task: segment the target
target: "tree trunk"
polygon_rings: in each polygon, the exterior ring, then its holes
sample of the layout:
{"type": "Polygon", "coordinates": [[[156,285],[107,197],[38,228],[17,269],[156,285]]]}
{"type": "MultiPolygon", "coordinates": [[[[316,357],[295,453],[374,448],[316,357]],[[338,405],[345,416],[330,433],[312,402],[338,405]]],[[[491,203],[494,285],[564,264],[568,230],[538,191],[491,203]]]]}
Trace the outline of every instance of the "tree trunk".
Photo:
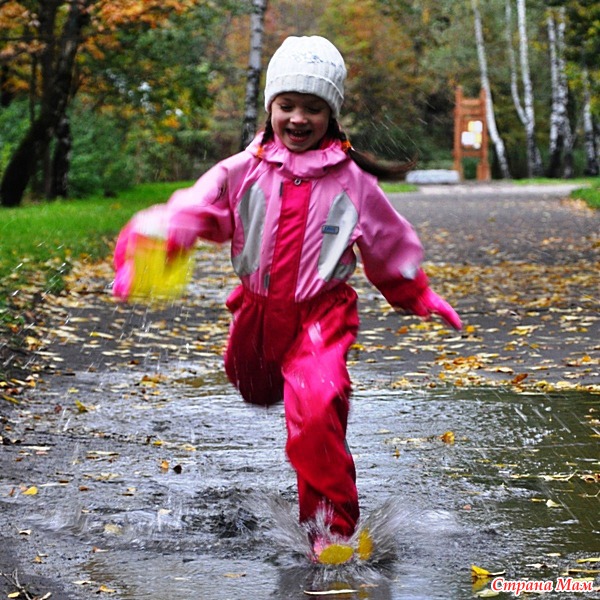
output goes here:
{"type": "Polygon", "coordinates": [[[42,94],[39,114],[31,124],[27,133],[13,154],[7,166],[0,184],[0,199],[3,206],[16,206],[20,204],[26,188],[40,161],[45,154],[59,124],[64,117],[70,99],[75,59],[81,40],[82,28],[90,21],[87,9],[92,0],[74,0],[69,3],[69,9],[58,43],[54,29],[57,11],[61,2],[57,0],[43,0],[41,4],[39,16],[40,39],[50,40],[47,44],[41,59],[42,75],[42,94]]]}
{"type": "Polygon", "coordinates": [[[586,67],[583,72],[584,96],[583,116],[584,134],[584,144],[586,159],[586,165],[584,173],[589,176],[598,176],[600,173],[600,169],[598,161],[593,119],[591,108],[591,99],[589,74],[586,67]]]}
{"type": "Polygon", "coordinates": [[[486,120],[490,137],[494,145],[497,159],[500,167],[502,178],[509,179],[511,176],[506,155],[505,145],[498,131],[496,122],[494,109],[488,74],[487,62],[481,20],[481,16],[478,7],[477,0],[472,0],[477,48],[481,78],[481,85],[485,92],[486,102],[486,120]]]}
{"type": "Polygon", "coordinates": [[[261,75],[262,71],[262,52],[264,28],[264,18],[267,7],[267,0],[252,0],[252,11],[250,23],[251,28],[249,62],[247,78],[245,101],[245,108],[242,133],[241,145],[241,149],[245,149],[255,136],[257,129],[258,107],[258,101],[261,75]]]}
{"type": "Polygon", "coordinates": [[[525,126],[527,154],[527,171],[529,177],[536,177],[542,175],[543,171],[541,157],[536,141],[535,132],[535,118],[533,93],[528,56],[528,38],[526,26],[526,11],[525,0],[517,0],[517,5],[520,57],[521,73],[523,86],[524,104],[524,111],[526,119],[525,126]]]}
{"type": "Polygon", "coordinates": [[[513,102],[518,116],[522,124],[525,125],[527,119],[526,118],[525,112],[521,103],[518,85],[517,66],[512,37],[512,13],[511,4],[512,0],[506,0],[505,5],[505,13],[506,27],[505,31],[507,44],[507,49],[509,60],[511,85],[510,85],[513,102]]]}
{"type": "Polygon", "coordinates": [[[8,107],[11,103],[14,98],[14,93],[9,88],[8,82],[9,78],[9,68],[5,63],[0,69],[0,107],[8,107]]]}
{"type": "Polygon", "coordinates": [[[560,19],[557,26],[554,14],[548,13],[547,23],[550,57],[552,96],[552,108],[550,118],[549,153],[549,163],[547,173],[549,177],[573,177],[572,145],[573,145],[571,128],[568,115],[568,85],[566,73],[566,66],[564,56],[564,32],[565,26],[564,9],[560,9],[560,19]]]}
{"type": "Polygon", "coordinates": [[[68,178],[70,163],[72,144],[70,125],[69,119],[64,115],[56,130],[56,145],[52,165],[52,171],[50,197],[53,198],[61,197],[66,198],[68,195],[68,178]]]}

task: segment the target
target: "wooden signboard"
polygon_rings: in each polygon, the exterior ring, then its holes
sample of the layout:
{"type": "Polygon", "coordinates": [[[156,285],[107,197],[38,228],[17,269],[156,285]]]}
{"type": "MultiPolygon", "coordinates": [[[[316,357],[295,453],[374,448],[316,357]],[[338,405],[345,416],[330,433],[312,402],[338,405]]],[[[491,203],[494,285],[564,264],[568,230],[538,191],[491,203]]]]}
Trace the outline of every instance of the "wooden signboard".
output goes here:
{"type": "Polygon", "coordinates": [[[454,116],[454,169],[459,172],[460,178],[464,179],[462,160],[466,157],[474,157],[479,159],[476,177],[478,181],[489,181],[491,177],[488,156],[488,136],[485,106],[486,97],[483,88],[477,98],[464,98],[462,87],[458,86],[456,90],[454,116]]]}

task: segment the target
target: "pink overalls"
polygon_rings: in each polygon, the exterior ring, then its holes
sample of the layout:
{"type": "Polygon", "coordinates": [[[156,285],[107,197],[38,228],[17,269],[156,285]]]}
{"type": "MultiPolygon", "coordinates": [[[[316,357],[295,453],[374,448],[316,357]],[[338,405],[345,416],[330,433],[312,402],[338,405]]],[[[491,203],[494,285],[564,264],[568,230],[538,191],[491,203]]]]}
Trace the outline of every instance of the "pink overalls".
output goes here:
{"type": "Polygon", "coordinates": [[[260,149],[256,140],[249,149],[217,165],[189,189],[176,192],[169,202],[172,227],[192,228],[195,235],[214,241],[232,240],[232,263],[242,282],[226,302],[233,316],[225,362],[226,373],[246,401],[265,406],[283,400],[288,434],[286,453],[297,474],[301,522],[310,521],[321,506],[331,512],[330,531],[347,537],[353,534],[359,515],[354,462],[345,444],[351,385],[346,365],[347,351],[357,337],[358,322],[356,293],[345,282],[355,269],[354,244],[359,247],[367,275],[393,306],[400,308],[422,292],[428,281],[419,266],[423,250],[412,227],[393,209],[371,176],[364,173],[349,159],[336,140],[323,149],[294,155],[276,140],[260,149]]]}

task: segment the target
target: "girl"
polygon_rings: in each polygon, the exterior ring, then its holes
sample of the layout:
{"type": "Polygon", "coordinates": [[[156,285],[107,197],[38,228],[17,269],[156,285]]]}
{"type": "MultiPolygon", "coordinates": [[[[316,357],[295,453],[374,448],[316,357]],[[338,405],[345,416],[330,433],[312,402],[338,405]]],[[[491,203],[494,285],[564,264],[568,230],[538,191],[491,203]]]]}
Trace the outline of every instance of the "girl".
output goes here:
{"type": "MultiPolygon", "coordinates": [[[[360,516],[354,463],[345,442],[351,385],[346,365],[347,352],[356,337],[359,324],[356,293],[346,283],[356,267],[355,245],[360,252],[366,275],[395,309],[427,318],[434,312],[458,330],[462,323],[450,305],[429,289],[427,277],[421,269],[422,247],[413,227],[395,211],[379,187],[375,176],[400,176],[408,169],[405,164],[387,170],[352,148],[336,123],[343,100],[346,70],[342,56],[326,38],[314,37],[288,37],[270,60],[266,74],[265,107],[269,115],[265,129],[246,150],[219,163],[199,179],[193,187],[176,192],[167,203],[169,253],[191,248],[198,237],[216,242],[231,241],[232,266],[242,282],[226,301],[233,318],[224,362],[227,375],[247,402],[265,406],[283,400],[287,427],[286,455],[297,474],[300,519],[311,533],[315,560],[329,544],[352,537],[360,516]],[[320,510],[327,514],[327,535],[310,528],[320,510]]],[[[123,299],[128,296],[127,267],[127,238],[131,227],[124,228],[114,253],[117,272],[114,293],[123,299]]]]}

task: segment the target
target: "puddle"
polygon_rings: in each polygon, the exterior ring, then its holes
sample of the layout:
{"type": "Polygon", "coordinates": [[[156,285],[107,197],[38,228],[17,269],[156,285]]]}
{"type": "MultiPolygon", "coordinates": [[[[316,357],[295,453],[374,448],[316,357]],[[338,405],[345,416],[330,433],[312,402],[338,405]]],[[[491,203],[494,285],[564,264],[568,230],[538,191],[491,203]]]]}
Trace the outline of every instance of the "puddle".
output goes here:
{"type": "MultiPolygon", "coordinates": [[[[56,536],[58,545],[74,543],[102,551],[89,554],[83,566],[92,580],[115,590],[112,598],[156,600],[250,598],[307,598],[305,591],[348,589],[348,598],[472,598],[471,564],[493,571],[505,571],[510,579],[556,579],[569,568],[582,568],[576,560],[597,555],[600,547],[598,421],[600,396],[580,393],[522,395],[496,389],[401,390],[358,390],[353,397],[348,441],[355,458],[364,520],[388,505],[386,520],[395,539],[397,557],[389,564],[326,572],[305,560],[295,525],[295,477],[284,456],[285,428],[282,406],[263,409],[244,404],[219,375],[185,373],[184,367],[177,383],[166,382],[128,396],[106,384],[96,410],[66,422],[57,416],[56,429],[75,438],[86,433],[86,444],[75,444],[56,467],[70,483],[64,488],[48,486],[39,499],[29,523],[56,536]],[[267,499],[279,498],[289,513],[283,517],[267,499]]],[[[385,535],[385,519],[374,543],[385,535]]]]}

